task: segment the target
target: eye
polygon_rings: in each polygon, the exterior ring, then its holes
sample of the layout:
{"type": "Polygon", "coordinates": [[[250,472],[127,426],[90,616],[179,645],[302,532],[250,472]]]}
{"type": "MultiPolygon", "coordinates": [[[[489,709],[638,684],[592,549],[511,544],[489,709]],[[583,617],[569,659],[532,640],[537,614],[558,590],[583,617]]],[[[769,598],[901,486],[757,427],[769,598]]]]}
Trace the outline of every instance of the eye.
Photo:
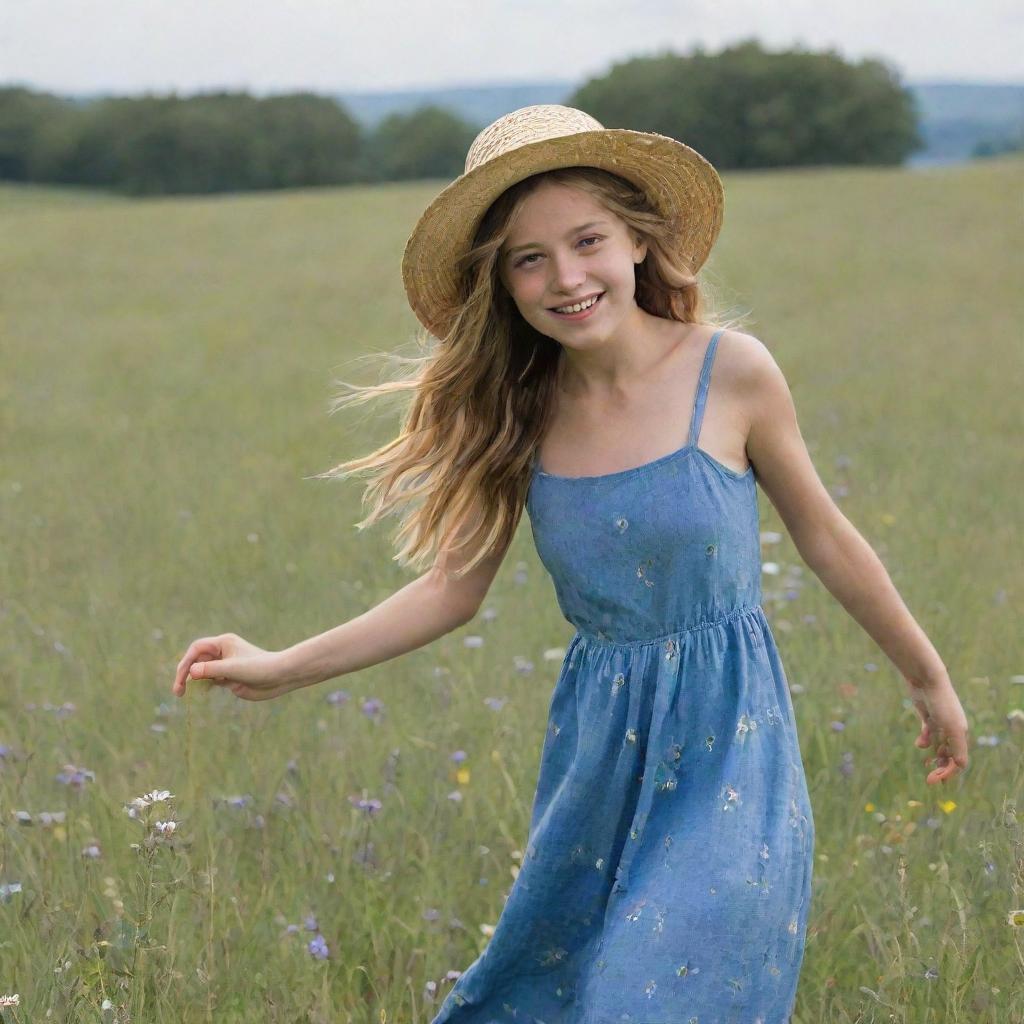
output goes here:
{"type": "MultiPolygon", "coordinates": [[[[532,253],[521,257],[515,264],[516,268],[523,265],[534,265],[526,262],[535,258],[539,258],[540,254],[532,253]]],[[[589,236],[580,240],[580,244],[587,242],[599,242],[603,236],[589,236]]],[[[591,249],[594,246],[584,246],[591,249]]]]}

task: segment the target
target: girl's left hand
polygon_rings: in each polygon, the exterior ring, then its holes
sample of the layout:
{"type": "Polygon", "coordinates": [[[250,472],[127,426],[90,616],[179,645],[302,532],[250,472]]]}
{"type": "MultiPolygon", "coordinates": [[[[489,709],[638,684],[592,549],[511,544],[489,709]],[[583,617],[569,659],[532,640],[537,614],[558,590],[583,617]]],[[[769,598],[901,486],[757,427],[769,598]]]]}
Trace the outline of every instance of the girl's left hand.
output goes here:
{"type": "Polygon", "coordinates": [[[939,684],[923,687],[908,677],[904,676],[910,690],[912,700],[922,723],[921,733],[914,742],[917,747],[925,750],[935,741],[935,756],[926,758],[924,762],[925,766],[934,761],[937,766],[926,778],[927,784],[944,783],[966,769],[969,763],[967,734],[968,724],[965,713],[949,678],[939,684]]]}

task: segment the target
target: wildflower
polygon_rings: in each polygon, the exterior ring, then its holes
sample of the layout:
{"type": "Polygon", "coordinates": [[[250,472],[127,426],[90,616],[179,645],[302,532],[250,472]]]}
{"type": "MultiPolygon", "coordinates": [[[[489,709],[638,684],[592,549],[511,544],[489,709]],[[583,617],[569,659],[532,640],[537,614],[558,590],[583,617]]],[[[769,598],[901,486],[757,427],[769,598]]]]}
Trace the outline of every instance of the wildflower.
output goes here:
{"type": "Polygon", "coordinates": [[[140,797],[136,798],[132,801],[132,805],[138,809],[146,807],[158,802],[162,802],[174,798],[173,794],[166,790],[154,790],[140,797]]]}
{"type": "Polygon", "coordinates": [[[162,835],[167,836],[171,835],[176,831],[177,823],[171,819],[167,821],[157,821],[154,826],[155,831],[162,835]]]}
{"type": "Polygon", "coordinates": [[[366,811],[371,816],[377,812],[382,808],[382,804],[380,800],[376,799],[369,799],[361,797],[350,796],[349,801],[355,806],[366,811]]]}
{"type": "Polygon", "coordinates": [[[499,711],[501,710],[507,701],[507,698],[501,698],[489,697],[484,699],[484,703],[488,705],[492,710],[499,711]]]}
{"type": "Polygon", "coordinates": [[[317,934],[314,939],[309,942],[307,947],[309,952],[317,959],[328,959],[329,951],[326,942],[321,934],[317,934]]]}
{"type": "Polygon", "coordinates": [[[456,778],[459,783],[463,785],[468,784],[470,780],[470,772],[468,768],[460,768],[456,774],[456,778]]]}
{"type": "Polygon", "coordinates": [[[939,802],[939,807],[947,814],[951,813],[957,806],[955,802],[951,800],[939,802]]]}
{"type": "Polygon", "coordinates": [[[761,568],[763,573],[771,575],[777,575],[780,570],[778,563],[769,561],[763,563],[761,568]]]}
{"type": "Polygon", "coordinates": [[[348,702],[350,698],[350,693],[342,689],[331,691],[326,698],[328,703],[335,706],[339,706],[348,702]]]}
{"type": "Polygon", "coordinates": [[[319,932],[319,926],[315,915],[310,914],[305,917],[304,926],[307,931],[319,932]]]}
{"type": "Polygon", "coordinates": [[[845,730],[845,724],[841,721],[833,721],[830,723],[830,727],[833,732],[841,732],[845,730]]]}
{"type": "Polygon", "coordinates": [[[463,796],[462,791],[456,790],[451,792],[447,795],[447,799],[448,799],[456,803],[463,801],[463,796]]]}
{"type": "Polygon", "coordinates": [[[998,745],[1000,741],[999,737],[994,735],[985,735],[981,736],[978,736],[976,741],[979,746],[986,746],[993,747],[998,745]]]}
{"type": "Polygon", "coordinates": [[[450,756],[450,760],[451,760],[457,763],[461,763],[466,760],[468,755],[464,750],[460,749],[453,752],[450,756]]]}
{"type": "Polygon", "coordinates": [[[875,804],[868,802],[870,803],[865,804],[864,808],[865,812],[872,813],[875,809],[875,804]]]}
{"type": "Polygon", "coordinates": [[[82,848],[81,854],[83,857],[87,857],[91,859],[99,859],[101,856],[101,848],[96,844],[90,844],[82,848]]]}
{"type": "Polygon", "coordinates": [[[0,1007],[7,1006],[16,1006],[20,1005],[20,995],[16,993],[9,995],[0,995],[0,1007]]]}
{"type": "Polygon", "coordinates": [[[11,896],[15,893],[22,891],[22,886],[20,882],[10,882],[12,883],[0,884],[0,900],[6,903],[10,901],[11,896]]]}
{"type": "Polygon", "coordinates": [[[376,698],[370,698],[363,702],[362,707],[363,713],[369,717],[375,719],[380,715],[383,709],[383,702],[376,698]]]}
{"type": "Polygon", "coordinates": [[[1024,927],[1024,909],[1019,909],[1015,910],[1011,910],[1008,914],[1007,923],[1014,927],[1024,927]]]}
{"type": "Polygon", "coordinates": [[[553,648],[549,648],[544,651],[542,656],[545,661],[560,661],[565,657],[566,649],[562,647],[555,647],[553,648]]]}
{"type": "Polygon", "coordinates": [[[484,638],[479,635],[467,635],[463,640],[464,646],[472,648],[478,648],[483,646],[484,638]]]}
{"type": "Polygon", "coordinates": [[[63,771],[57,774],[56,779],[65,784],[73,786],[80,789],[84,786],[86,780],[95,781],[95,773],[82,768],[78,768],[71,764],[66,764],[63,771]]]}
{"type": "Polygon", "coordinates": [[[763,544],[774,544],[779,543],[782,537],[781,533],[774,531],[761,531],[760,535],[760,539],[763,544]]]}

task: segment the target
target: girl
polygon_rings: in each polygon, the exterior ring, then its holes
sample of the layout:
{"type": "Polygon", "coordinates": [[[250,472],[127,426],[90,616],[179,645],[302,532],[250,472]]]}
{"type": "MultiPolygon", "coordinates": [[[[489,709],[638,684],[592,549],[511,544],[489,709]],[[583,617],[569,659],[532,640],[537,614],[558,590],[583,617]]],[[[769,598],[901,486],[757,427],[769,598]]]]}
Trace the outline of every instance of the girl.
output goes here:
{"type": "Polygon", "coordinates": [[[936,745],[937,765],[926,782],[945,782],[967,767],[967,721],[942,660],[904,605],[877,556],[832,501],[807,455],[785,379],[763,343],[708,316],[697,275],[721,228],[723,197],[719,175],[695,150],[661,135],[606,129],[581,110],[546,104],[517,110],[482,130],[470,149],[464,173],[426,208],[406,246],[402,273],[411,307],[438,344],[408,380],[358,390],[372,394],[404,387],[414,395],[402,436],[368,457],[342,464],[325,475],[377,468],[375,509],[360,529],[396,505],[418,498],[398,534],[401,557],[427,569],[417,580],[353,621],[280,652],[265,652],[233,634],[196,639],[180,661],[172,689],[181,696],[187,676],[211,679],[245,700],[263,700],[395,657],[470,621],[486,596],[525,506],[540,559],[551,574],[561,610],[575,629],[554,687],[525,855],[487,949],[457,979],[432,1024],[785,1023],[794,1005],[810,902],[815,829],[784,670],[762,603],[757,487],[767,492],[808,565],[887,654],[907,681],[922,725],[916,746],[936,745]]]}

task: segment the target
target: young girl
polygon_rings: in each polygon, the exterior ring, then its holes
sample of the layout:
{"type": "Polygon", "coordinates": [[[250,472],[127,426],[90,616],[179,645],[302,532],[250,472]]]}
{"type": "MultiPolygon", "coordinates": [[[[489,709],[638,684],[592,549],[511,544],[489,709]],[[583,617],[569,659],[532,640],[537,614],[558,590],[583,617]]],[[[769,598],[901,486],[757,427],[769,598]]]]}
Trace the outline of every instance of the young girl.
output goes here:
{"type": "Polygon", "coordinates": [[[429,205],[408,241],[402,271],[411,307],[438,344],[410,379],[360,391],[412,390],[414,397],[404,432],[376,453],[331,470],[379,469],[372,521],[408,499],[399,555],[428,569],[421,577],[360,617],[281,652],[265,652],[233,634],[197,639],[181,659],[172,689],[181,696],[187,675],[224,685],[243,700],[263,700],[395,657],[468,622],[479,609],[526,507],[539,556],[551,575],[561,610],[575,629],[554,688],[524,858],[488,946],[449,991],[433,1024],[785,1023],[794,1005],[810,902],[815,832],[787,681],[762,603],[757,483],[777,508],[802,557],[905,676],[922,724],[917,747],[936,745],[937,766],[926,782],[945,782],[967,767],[967,721],[943,662],[900,598],[878,558],[833,502],[806,453],[786,380],[763,343],[706,316],[697,277],[722,225],[722,186],[712,166],[691,148],[658,134],[606,129],[582,111],[546,104],[517,110],[484,129],[471,146],[464,173],[429,205]]]}

